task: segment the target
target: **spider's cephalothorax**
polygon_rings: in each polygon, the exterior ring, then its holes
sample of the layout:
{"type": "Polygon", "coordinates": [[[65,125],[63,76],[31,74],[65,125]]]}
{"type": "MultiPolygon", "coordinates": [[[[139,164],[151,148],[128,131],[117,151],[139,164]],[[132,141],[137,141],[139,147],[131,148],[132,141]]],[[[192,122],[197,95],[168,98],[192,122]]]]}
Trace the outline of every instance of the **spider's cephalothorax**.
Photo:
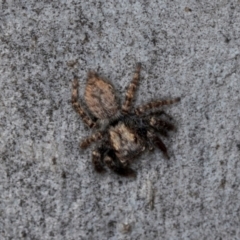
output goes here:
{"type": "Polygon", "coordinates": [[[167,148],[158,135],[161,134],[166,136],[168,130],[173,130],[174,126],[170,123],[160,118],[161,113],[167,115],[162,111],[152,111],[164,105],[168,105],[180,101],[180,97],[170,100],[161,100],[153,101],[138,107],[132,110],[131,108],[134,95],[139,81],[141,66],[139,62],[132,81],[128,87],[126,94],[125,100],[120,108],[112,85],[101,78],[95,73],[89,72],[85,93],[85,102],[93,117],[87,115],[78,101],[78,81],[76,77],[73,82],[72,101],[74,109],[79,113],[86,125],[95,130],[94,133],[80,143],[81,148],[85,148],[97,140],[97,146],[92,155],[92,161],[95,168],[98,172],[102,172],[105,165],[118,174],[124,176],[135,176],[135,172],[129,166],[134,157],[142,153],[147,148],[152,150],[155,145],[161,150],[166,157],[168,157],[167,148]]]}

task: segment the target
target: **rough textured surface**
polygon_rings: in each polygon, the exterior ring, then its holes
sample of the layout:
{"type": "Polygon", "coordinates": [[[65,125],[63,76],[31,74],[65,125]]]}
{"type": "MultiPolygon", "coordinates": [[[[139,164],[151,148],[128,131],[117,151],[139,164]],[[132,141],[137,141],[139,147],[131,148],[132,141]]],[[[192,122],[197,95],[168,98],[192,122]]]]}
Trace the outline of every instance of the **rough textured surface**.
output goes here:
{"type": "Polygon", "coordinates": [[[134,1],[93,0],[85,1],[70,0],[52,1],[10,1],[0,1],[0,157],[0,239],[159,239],[240,239],[240,158],[240,79],[240,4],[239,0],[187,1],[154,1],[146,0],[134,1]],[[90,162],[91,149],[81,153],[78,142],[89,133],[71,106],[71,84],[74,74],[80,77],[80,91],[82,95],[88,70],[93,69],[110,80],[119,91],[119,96],[123,93],[132,76],[136,62],[143,62],[141,85],[138,91],[136,105],[154,98],[182,97],[182,102],[166,109],[176,120],[178,131],[165,141],[170,150],[170,160],[164,160],[160,151],[145,153],[133,167],[139,172],[136,180],[124,179],[112,174],[99,175],[94,172],[90,162]]]}

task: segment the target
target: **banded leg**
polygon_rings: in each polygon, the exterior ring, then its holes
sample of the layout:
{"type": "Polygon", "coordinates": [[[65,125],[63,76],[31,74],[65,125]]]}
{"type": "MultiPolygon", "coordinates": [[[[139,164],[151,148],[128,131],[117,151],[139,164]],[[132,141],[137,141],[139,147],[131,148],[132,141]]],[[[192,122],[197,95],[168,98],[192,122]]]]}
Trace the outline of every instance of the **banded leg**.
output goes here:
{"type": "Polygon", "coordinates": [[[152,132],[148,131],[148,135],[147,133],[149,139],[161,150],[166,158],[169,159],[168,153],[167,152],[167,148],[160,138],[155,134],[152,132]]]}
{"type": "Polygon", "coordinates": [[[80,143],[80,147],[83,149],[87,148],[90,144],[96,141],[98,141],[102,139],[103,137],[103,133],[99,131],[95,133],[85,139],[80,143]]]}
{"type": "Polygon", "coordinates": [[[153,127],[157,129],[165,129],[170,131],[175,129],[174,125],[170,123],[165,121],[165,120],[158,119],[158,118],[154,116],[150,118],[149,124],[153,127]]]}
{"type": "Polygon", "coordinates": [[[135,109],[135,113],[138,115],[139,115],[145,112],[146,111],[151,110],[155,108],[158,108],[164,105],[169,105],[180,101],[180,98],[174,98],[176,99],[164,100],[160,100],[151,102],[141,106],[135,109]]]}
{"type": "Polygon", "coordinates": [[[153,112],[147,113],[147,116],[155,116],[153,117],[164,115],[170,120],[172,120],[173,119],[171,115],[167,114],[165,111],[161,110],[158,110],[153,112]]]}
{"type": "Polygon", "coordinates": [[[131,106],[134,95],[136,91],[137,86],[139,82],[140,76],[141,65],[142,64],[138,63],[132,81],[129,85],[127,90],[125,100],[122,106],[122,112],[124,113],[128,113],[131,106]]]}
{"type": "Polygon", "coordinates": [[[105,168],[104,170],[102,159],[102,154],[100,149],[97,149],[93,151],[92,154],[92,162],[94,166],[94,168],[97,172],[101,173],[104,172],[105,168]]]}
{"type": "Polygon", "coordinates": [[[117,174],[121,176],[128,177],[136,177],[136,175],[135,171],[128,167],[123,166],[119,160],[116,157],[114,153],[108,153],[104,158],[103,160],[108,167],[110,169],[116,173],[117,174]]]}
{"type": "Polygon", "coordinates": [[[72,102],[73,108],[74,108],[76,112],[78,112],[85,124],[91,128],[92,128],[97,124],[86,114],[81,106],[78,101],[78,86],[79,86],[77,78],[74,78],[72,86],[72,102]]]}

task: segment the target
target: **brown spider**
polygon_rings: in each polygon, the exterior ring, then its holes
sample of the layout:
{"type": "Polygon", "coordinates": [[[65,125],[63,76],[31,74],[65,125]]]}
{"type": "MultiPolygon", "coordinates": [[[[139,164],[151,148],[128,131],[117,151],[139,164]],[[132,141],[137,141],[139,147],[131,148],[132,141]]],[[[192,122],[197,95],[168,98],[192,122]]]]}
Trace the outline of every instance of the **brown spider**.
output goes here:
{"type": "Polygon", "coordinates": [[[81,142],[81,148],[87,148],[92,142],[99,141],[97,147],[92,154],[92,161],[96,171],[101,172],[104,170],[104,164],[116,173],[123,176],[135,176],[135,172],[129,166],[135,156],[139,155],[147,148],[152,149],[156,146],[168,157],[166,146],[159,137],[157,133],[167,136],[167,130],[173,130],[174,126],[170,123],[158,117],[162,114],[168,115],[161,111],[149,112],[149,110],[153,110],[162,106],[172,104],[180,101],[180,97],[170,100],[161,100],[153,101],[138,107],[131,111],[132,101],[139,81],[140,75],[141,64],[138,62],[132,81],[128,87],[126,94],[125,100],[120,110],[115,94],[113,86],[101,78],[94,72],[89,72],[85,93],[85,101],[88,108],[94,117],[91,117],[87,114],[78,101],[78,81],[76,77],[73,82],[72,97],[72,104],[74,108],[80,115],[87,126],[96,130],[93,134],[81,142]]]}

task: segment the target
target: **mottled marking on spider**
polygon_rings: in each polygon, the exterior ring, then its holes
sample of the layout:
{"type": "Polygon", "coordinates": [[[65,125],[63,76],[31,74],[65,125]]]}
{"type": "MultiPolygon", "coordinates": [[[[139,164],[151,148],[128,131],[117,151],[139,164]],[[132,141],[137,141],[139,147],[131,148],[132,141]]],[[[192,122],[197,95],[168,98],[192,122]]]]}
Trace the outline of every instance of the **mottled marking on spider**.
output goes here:
{"type": "Polygon", "coordinates": [[[159,108],[164,105],[169,105],[180,101],[180,97],[168,100],[156,100],[140,106],[134,109],[132,105],[135,93],[139,82],[140,76],[141,64],[138,63],[132,80],[127,89],[125,99],[120,107],[119,100],[118,102],[113,86],[94,72],[90,72],[88,75],[84,98],[89,111],[85,110],[78,100],[78,79],[74,77],[72,93],[72,104],[74,108],[80,115],[85,124],[94,132],[80,143],[81,148],[86,148],[95,141],[96,146],[92,154],[92,162],[96,171],[101,172],[105,171],[105,165],[116,173],[122,176],[136,176],[135,171],[129,167],[133,159],[147,149],[152,150],[155,146],[159,148],[168,159],[167,148],[159,135],[167,136],[167,132],[173,130],[174,126],[170,121],[170,117],[162,111],[159,111],[159,108]],[[164,113],[168,120],[161,117],[164,113]]]}

